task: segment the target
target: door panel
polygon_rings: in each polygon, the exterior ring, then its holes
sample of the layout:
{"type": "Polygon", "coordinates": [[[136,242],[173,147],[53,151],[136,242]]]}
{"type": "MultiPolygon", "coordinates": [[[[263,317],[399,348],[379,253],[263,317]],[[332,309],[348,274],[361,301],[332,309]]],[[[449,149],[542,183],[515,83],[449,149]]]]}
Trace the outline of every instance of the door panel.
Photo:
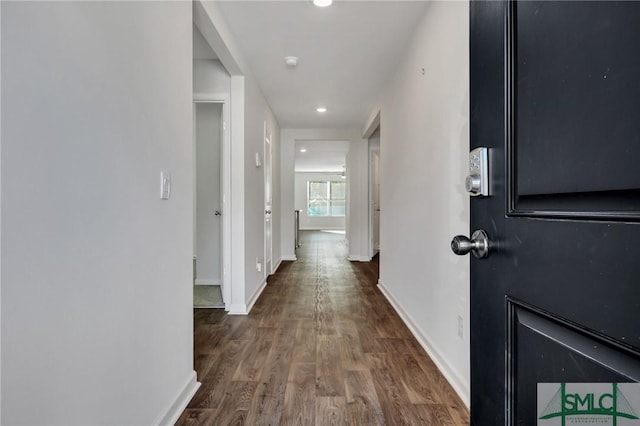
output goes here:
{"type": "Polygon", "coordinates": [[[567,382],[571,383],[590,382],[616,383],[627,382],[634,382],[640,379],[640,365],[638,357],[621,351],[601,339],[585,333],[581,329],[563,321],[550,317],[542,312],[530,310],[513,301],[509,301],[509,308],[511,319],[510,353],[518,361],[512,365],[510,388],[514,391],[512,405],[516,419],[525,424],[534,424],[533,420],[541,415],[537,402],[537,386],[530,386],[531,383],[548,383],[567,382]]]}
{"type": "Polygon", "coordinates": [[[640,56],[636,51],[640,33],[640,3],[592,2],[475,2],[471,4],[470,38],[471,84],[471,148],[489,147],[491,197],[474,197],[471,202],[471,230],[485,229],[491,241],[490,257],[471,261],[471,407],[472,425],[538,424],[537,389],[538,383],[587,382],[624,382],[640,380],[640,286],[637,278],[640,274],[640,223],[640,174],[635,167],[635,157],[640,155],[640,56]]]}
{"type": "Polygon", "coordinates": [[[640,39],[639,2],[610,3],[586,2],[520,2],[513,6],[510,47],[511,71],[509,75],[513,106],[511,113],[512,128],[513,172],[512,204],[515,210],[539,212],[560,212],[597,213],[589,216],[635,217],[640,205],[640,175],[637,171],[637,159],[640,154],[640,114],[640,83],[637,78],[640,61],[636,42],[640,39]]]}
{"type": "Polygon", "coordinates": [[[636,189],[640,188],[640,175],[637,171],[637,160],[640,153],[640,83],[637,78],[640,61],[637,44],[640,39],[639,2],[608,4],[594,2],[519,2],[514,6],[513,27],[513,73],[515,108],[515,130],[517,169],[517,190],[520,195],[551,194],[636,189]]]}
{"type": "Polygon", "coordinates": [[[637,249],[633,247],[618,247],[619,242],[628,240],[629,225],[610,223],[523,219],[508,220],[504,231],[511,245],[505,249],[506,262],[501,271],[508,276],[517,277],[517,282],[509,283],[508,290],[509,295],[532,304],[543,310],[555,313],[572,322],[577,323],[597,333],[640,349],[640,335],[638,331],[638,321],[628,321],[632,318],[637,318],[638,300],[628,304],[624,303],[625,298],[638,294],[638,283],[635,278],[640,275],[640,263],[632,259],[637,249]],[[607,304],[608,299],[614,302],[607,304]]]}

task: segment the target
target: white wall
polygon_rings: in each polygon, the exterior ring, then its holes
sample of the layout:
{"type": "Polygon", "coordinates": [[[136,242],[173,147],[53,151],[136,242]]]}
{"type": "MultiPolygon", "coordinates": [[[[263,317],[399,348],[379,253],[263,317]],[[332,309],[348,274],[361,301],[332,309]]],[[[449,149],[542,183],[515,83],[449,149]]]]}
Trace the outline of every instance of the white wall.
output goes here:
{"type": "Polygon", "coordinates": [[[463,189],[469,142],[469,119],[468,2],[431,2],[427,11],[381,103],[381,234],[380,285],[413,328],[447,378],[468,404],[469,396],[469,257],[454,256],[449,248],[452,236],[469,231],[469,198],[463,189]],[[464,339],[457,338],[458,315],[464,318],[464,339]]]}
{"type": "Polygon", "coordinates": [[[231,77],[219,60],[204,60],[200,59],[193,61],[193,90],[194,94],[205,94],[211,97],[216,95],[221,96],[230,96],[231,77]]]}
{"type": "Polygon", "coordinates": [[[197,259],[196,268],[196,284],[214,284],[219,285],[221,281],[221,250],[222,246],[221,235],[222,216],[213,213],[222,210],[221,195],[221,142],[222,104],[216,103],[196,103],[196,109],[196,219],[196,230],[195,234],[196,246],[195,255],[197,259]]]}
{"type": "MultiPolygon", "coordinates": [[[[2,422],[2,374],[2,354],[2,329],[1,325],[2,311],[1,307],[2,305],[2,300],[1,296],[2,292],[2,252],[1,248],[2,234],[2,195],[2,185],[1,172],[2,168],[1,153],[0,156],[0,425],[2,422]]],[[[0,129],[2,129],[2,106],[3,102],[0,101],[0,129]]],[[[2,57],[0,54],[0,83],[2,80],[2,57]]],[[[0,154],[2,151],[2,142],[3,136],[0,135],[0,154]]],[[[0,7],[0,28],[1,30],[2,14],[2,7],[0,7]]]]}
{"type": "Polygon", "coordinates": [[[349,252],[348,259],[355,261],[363,261],[367,262],[371,260],[369,253],[369,239],[368,235],[369,231],[369,211],[368,206],[369,202],[368,181],[368,139],[358,139],[350,141],[350,147],[347,159],[347,166],[346,170],[348,185],[348,193],[346,234],[349,246],[349,252]]]}
{"type": "Polygon", "coordinates": [[[341,173],[323,173],[295,172],[295,209],[300,211],[300,229],[307,230],[345,230],[345,217],[334,217],[330,216],[324,217],[312,217],[308,215],[307,204],[307,181],[342,181],[341,173]]]}
{"type": "MultiPolygon", "coordinates": [[[[219,58],[224,67],[231,75],[231,129],[232,231],[232,276],[233,284],[230,307],[230,314],[247,314],[266,284],[265,271],[257,272],[256,260],[264,265],[264,169],[255,167],[255,154],[260,152],[261,158],[264,150],[264,127],[266,123],[272,133],[272,154],[273,180],[279,179],[280,127],[238,47],[234,37],[215,2],[197,0],[194,4],[194,21],[219,58]]],[[[280,185],[273,185],[273,266],[278,265],[281,258],[279,238],[280,230],[280,185]]]]}
{"type": "MultiPolygon", "coordinates": [[[[2,367],[2,329],[1,325],[2,311],[2,300],[1,296],[2,292],[2,248],[1,250],[2,244],[2,206],[2,181],[1,177],[2,173],[1,160],[1,153],[0,156],[0,425],[2,422],[2,372],[2,367]]],[[[0,101],[0,129],[2,129],[2,106],[3,102],[0,101]]],[[[2,55],[0,55],[0,83],[2,80],[2,55]]],[[[2,142],[3,136],[0,134],[0,154],[2,151],[2,142]]],[[[0,29],[1,31],[2,13],[2,7],[0,7],[0,29]]],[[[1,34],[0,39],[1,41],[1,34]]]]}
{"type": "Polygon", "coordinates": [[[192,62],[191,53],[192,23],[191,2],[2,2],[2,266],[2,424],[152,424],[171,421],[196,388],[193,368],[192,299],[192,62]],[[172,199],[160,201],[160,169],[172,172],[172,199]]]}
{"type": "MultiPolygon", "coordinates": [[[[247,76],[245,80],[245,153],[244,159],[245,181],[244,191],[245,217],[245,301],[249,308],[253,303],[266,282],[265,270],[257,271],[256,264],[256,258],[264,266],[264,232],[265,220],[264,213],[265,209],[264,198],[264,171],[262,167],[256,167],[255,158],[256,152],[263,160],[264,146],[264,130],[265,122],[272,135],[272,170],[277,170],[280,166],[276,155],[279,151],[280,129],[277,121],[253,77],[247,76]]],[[[277,176],[274,172],[271,180],[277,183],[272,185],[273,199],[272,211],[273,235],[280,232],[279,223],[280,212],[277,207],[279,202],[279,187],[276,180],[277,176]]],[[[274,248],[272,259],[272,265],[277,266],[280,260],[280,255],[275,244],[277,240],[273,237],[272,244],[274,248]]]]}

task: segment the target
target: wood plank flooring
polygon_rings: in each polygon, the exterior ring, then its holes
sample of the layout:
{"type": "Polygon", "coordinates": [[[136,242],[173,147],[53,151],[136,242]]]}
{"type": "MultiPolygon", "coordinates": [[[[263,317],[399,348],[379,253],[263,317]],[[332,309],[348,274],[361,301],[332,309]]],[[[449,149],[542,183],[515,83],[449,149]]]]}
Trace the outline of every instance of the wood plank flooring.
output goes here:
{"type": "Polygon", "coordinates": [[[195,309],[195,368],[202,385],[178,421],[178,425],[464,425],[470,423],[467,409],[377,288],[377,263],[352,263],[347,261],[343,235],[317,232],[302,232],[297,261],[283,263],[248,316],[227,316],[223,310],[195,309]]]}

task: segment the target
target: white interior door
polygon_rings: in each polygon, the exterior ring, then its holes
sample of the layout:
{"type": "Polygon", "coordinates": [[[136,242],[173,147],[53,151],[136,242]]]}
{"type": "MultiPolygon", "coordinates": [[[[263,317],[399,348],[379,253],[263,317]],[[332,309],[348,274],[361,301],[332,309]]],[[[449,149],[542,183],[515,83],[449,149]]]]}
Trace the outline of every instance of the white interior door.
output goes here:
{"type": "Polygon", "coordinates": [[[271,146],[271,135],[266,123],[265,121],[264,130],[264,159],[263,163],[264,171],[264,191],[265,197],[264,201],[265,223],[265,228],[264,232],[265,238],[265,276],[268,276],[273,273],[272,268],[272,169],[271,146]]]}
{"type": "Polygon", "coordinates": [[[222,285],[222,246],[221,157],[222,135],[223,131],[222,116],[223,104],[210,102],[196,102],[195,107],[195,230],[194,240],[196,263],[196,270],[195,285],[222,285]]]}

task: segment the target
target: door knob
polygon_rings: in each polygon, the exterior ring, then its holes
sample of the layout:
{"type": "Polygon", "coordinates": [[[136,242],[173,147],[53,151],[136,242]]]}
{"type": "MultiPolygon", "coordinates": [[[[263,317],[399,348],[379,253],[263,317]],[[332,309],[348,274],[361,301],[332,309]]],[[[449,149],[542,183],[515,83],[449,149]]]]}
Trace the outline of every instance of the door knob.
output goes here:
{"type": "Polygon", "coordinates": [[[471,252],[475,257],[480,259],[488,257],[489,251],[489,240],[485,230],[476,230],[472,235],[471,239],[467,238],[466,236],[460,235],[454,237],[451,242],[451,250],[457,255],[465,255],[471,252]]]}
{"type": "Polygon", "coordinates": [[[221,211],[219,210],[217,210],[214,212],[215,216],[221,216],[221,211]]]}

